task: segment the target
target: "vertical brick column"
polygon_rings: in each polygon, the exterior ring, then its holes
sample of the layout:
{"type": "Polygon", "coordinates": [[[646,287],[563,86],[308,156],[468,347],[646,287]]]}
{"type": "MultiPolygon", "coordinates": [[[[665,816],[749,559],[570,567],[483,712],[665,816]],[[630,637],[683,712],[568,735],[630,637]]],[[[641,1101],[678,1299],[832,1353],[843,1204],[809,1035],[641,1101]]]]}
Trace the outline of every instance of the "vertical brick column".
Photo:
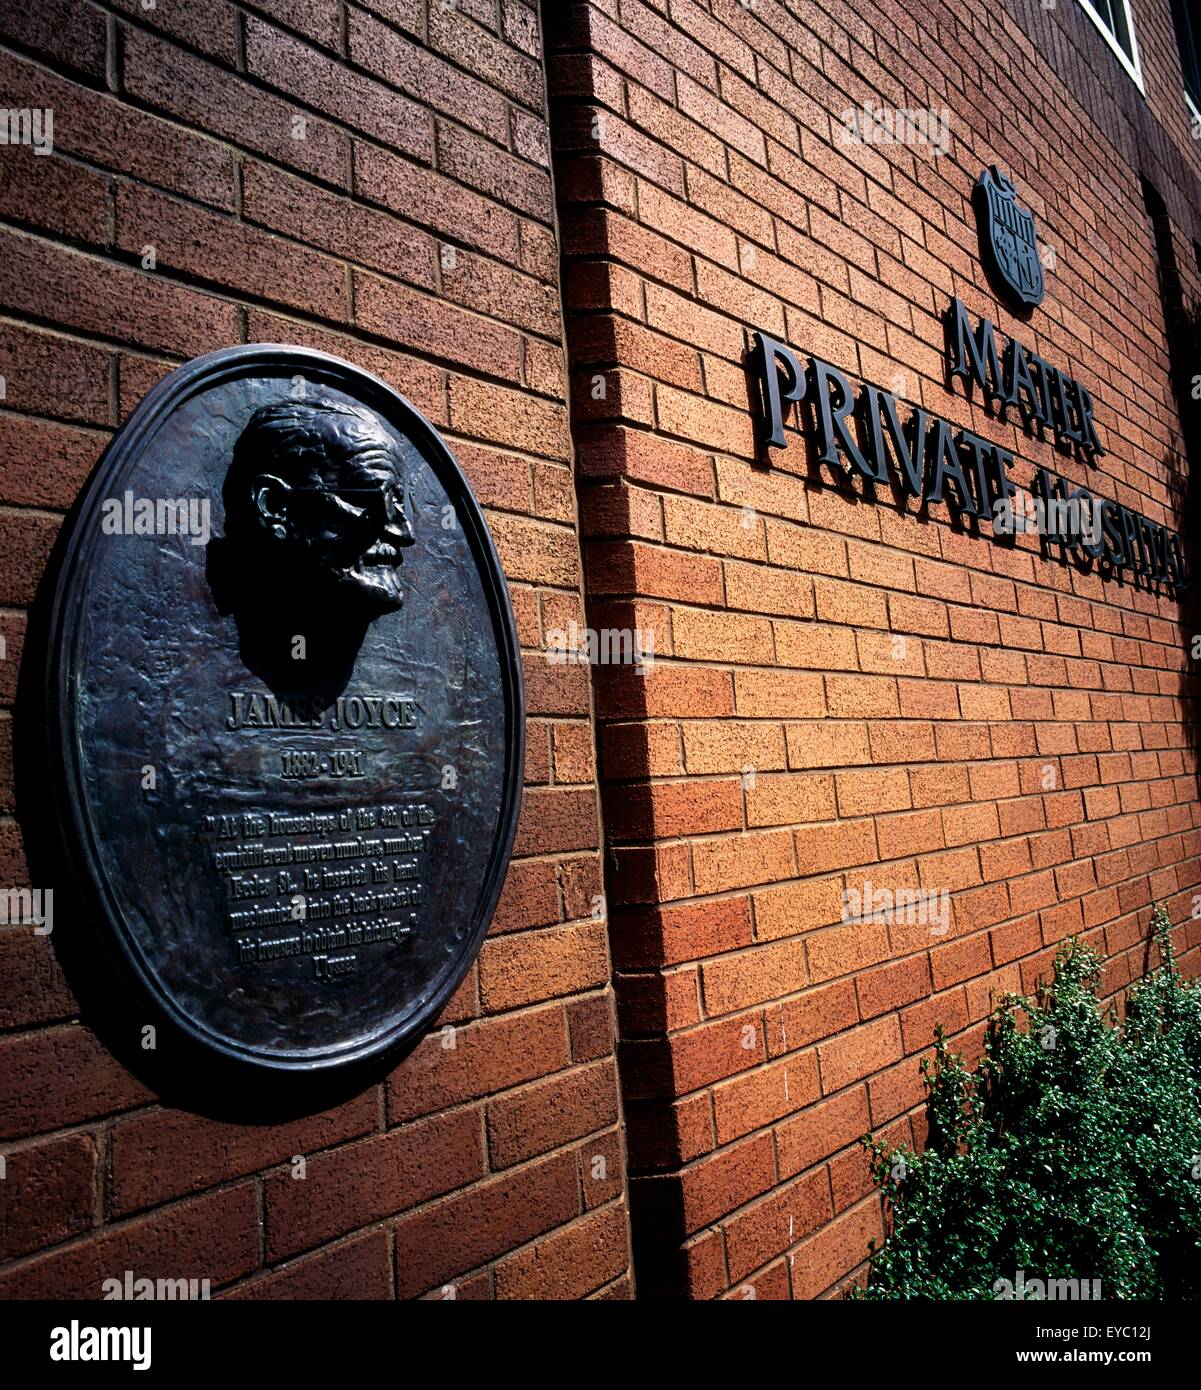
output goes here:
{"type": "Polygon", "coordinates": [[[432,1034],[385,1079],[329,1112],[262,1127],[207,1118],[159,1101],[88,1026],[59,967],[55,938],[91,927],[61,914],[50,937],[0,925],[0,1296],[99,1296],[106,1276],[208,1277],[216,1297],[626,1297],[631,1289],[607,938],[595,905],[602,888],[588,673],[546,665],[544,631],[583,619],[575,495],[571,481],[556,237],[538,10],[520,0],[317,0],[190,4],[70,3],[2,7],[0,89],[8,106],[53,110],[54,153],[7,146],[0,154],[0,566],[0,887],[29,883],[11,773],[12,709],[27,617],[59,526],[113,431],[155,381],[185,358],[234,343],[277,340],[328,350],[386,378],[442,430],[483,505],[507,575],[528,670],[527,782],[514,862],[484,951],[432,1034]]]}

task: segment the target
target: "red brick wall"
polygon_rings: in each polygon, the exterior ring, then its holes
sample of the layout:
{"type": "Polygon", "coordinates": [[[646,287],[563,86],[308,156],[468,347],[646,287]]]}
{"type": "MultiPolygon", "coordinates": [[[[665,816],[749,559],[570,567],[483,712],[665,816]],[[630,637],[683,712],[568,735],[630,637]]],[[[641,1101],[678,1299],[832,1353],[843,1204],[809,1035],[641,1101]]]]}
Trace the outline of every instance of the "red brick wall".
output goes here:
{"type": "Polygon", "coordinates": [[[1157,185],[1174,220],[1182,273],[1195,289],[1200,163],[1185,120],[1167,0],[1135,4],[1150,103],[1146,105],[1074,2],[966,7],[941,0],[580,0],[555,7],[550,70],[588,591],[593,626],[653,627],[658,658],[652,675],[601,667],[595,675],[638,1293],[812,1298],[839,1289],[860,1267],[881,1220],[857,1138],[867,1129],[921,1142],[919,1060],[939,1020],[970,1050],[978,1045],[993,992],[1033,987],[1064,937],[1080,932],[1107,955],[1106,990],[1118,993],[1143,968],[1152,900],[1167,902],[1189,972],[1201,966],[1201,931],[1189,918],[1200,850],[1194,684],[1186,669],[1192,623],[1174,602],[1040,559],[1030,536],[1014,550],[952,530],[940,508],[923,521],[887,505],[853,504],[813,476],[801,435],[758,468],[742,358],[749,328],[764,330],[1014,451],[1024,486],[1039,463],[1184,531],[1180,421],[1171,391],[1154,241],[1138,175],[1157,185]],[[945,386],[941,315],[952,295],[1090,386],[1108,453],[1090,473],[945,386]],[[1012,173],[1057,259],[1043,307],[1020,325],[997,302],[980,269],[970,192],[981,168],[997,160],[1012,173]],[[951,111],[951,150],[839,143],[844,110],[863,103],[951,111]],[[953,920],[942,938],[925,925],[842,924],[841,891],[873,884],[950,890],[953,920]]]}
{"type": "Polygon", "coordinates": [[[817,1298],[858,1277],[881,1215],[856,1140],[867,1129],[921,1142],[919,1062],[938,1020],[973,1050],[995,991],[1033,986],[1064,936],[1079,930],[1104,951],[1115,997],[1143,967],[1151,902],[1169,904],[1187,971],[1201,966],[1191,900],[1198,878],[1196,725],[1186,648],[1197,623],[1174,603],[952,530],[938,509],[926,520],[844,500],[812,467],[801,436],[756,467],[743,352],[756,327],[1014,450],[1023,484],[1039,462],[1186,532],[1183,461],[1145,177],[1163,198],[1185,293],[1197,295],[1201,157],[1189,134],[1166,0],[1135,0],[1145,101],[1072,0],[979,8],[882,0],[559,0],[538,12],[523,0],[158,0],[47,0],[0,16],[0,105],[54,108],[55,155],[0,147],[0,636],[0,889],[29,882],[11,767],[14,700],[28,614],[62,520],[112,432],[156,379],[186,357],[235,342],[282,339],[330,350],[386,377],[443,430],[485,507],[508,577],[526,658],[528,777],[515,863],[481,959],[441,1021],[457,1027],[453,1051],[433,1034],[385,1080],[327,1113],[267,1126],[218,1122],[159,1101],[87,1025],[50,939],[0,925],[0,1296],[94,1296],[108,1274],[209,1278],[219,1296],[629,1297],[628,1172],[638,1293],[817,1298]],[[1090,475],[944,385],[940,316],[951,294],[1090,386],[1108,453],[1090,475]],[[1009,168],[1057,261],[1031,323],[1013,322],[982,278],[969,196],[981,166],[1009,168]],[[842,112],[861,103],[951,111],[951,151],[840,144],[842,112]],[[543,647],[585,614],[593,627],[654,630],[654,673],[547,663],[543,647]],[[949,889],[951,929],[841,922],[841,893],[864,883],[949,889]],[[559,295],[562,243],[574,385],[569,429],[559,295]]]}
{"type": "MultiPolygon", "coordinates": [[[[29,882],[11,776],[12,710],[26,617],[62,519],[113,431],[155,380],[184,358],[242,341],[289,341],[332,351],[388,379],[444,432],[484,506],[506,570],[528,666],[527,784],[515,860],[488,942],[443,1019],[457,1028],[453,1051],[432,1035],[383,1082],[327,1113],[267,1127],[220,1123],[165,1105],[122,1068],[81,1017],[50,938],[0,926],[0,1296],[99,1296],[103,1276],[209,1277],[215,1291],[250,1297],[439,1297],[628,1296],[629,1259],[607,939],[593,906],[600,889],[598,814],[588,674],[537,658],[545,630],[583,617],[564,377],[556,243],[538,13],[520,0],[368,0],[264,0],[260,3],[45,0],[0,7],[0,89],[5,107],[53,108],[55,154],[0,148],[0,548],[0,629],[8,648],[0,669],[0,887],[29,882]],[[291,1177],[293,1155],[306,1156],[306,1180],[291,1177]],[[144,247],[154,247],[156,270],[143,270],[144,247]]],[[[88,923],[58,919],[54,934],[86,931],[88,923]]]]}

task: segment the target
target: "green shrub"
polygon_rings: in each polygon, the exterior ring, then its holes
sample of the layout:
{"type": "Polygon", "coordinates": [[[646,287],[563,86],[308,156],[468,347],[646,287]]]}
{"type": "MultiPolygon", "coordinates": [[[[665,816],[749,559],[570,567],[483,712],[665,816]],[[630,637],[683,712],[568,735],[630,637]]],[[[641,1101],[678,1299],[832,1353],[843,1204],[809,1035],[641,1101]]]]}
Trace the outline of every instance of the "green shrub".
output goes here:
{"type": "Polygon", "coordinates": [[[1151,921],[1163,963],[1131,990],[1123,1024],[1096,999],[1101,959],[1079,941],[1067,942],[1056,958],[1053,983],[1032,999],[1007,995],[990,1018],[983,1058],[974,1075],[937,1030],[934,1060],[922,1065],[928,1091],[929,1139],[921,1155],[866,1136],[875,1181],[886,1197],[889,1233],[873,1257],[866,1299],[989,1299],[1010,1294],[998,1281],[1069,1279],[1101,1283],[1091,1296],[1126,1299],[1194,1299],[1201,1293],[1201,985],[1182,981],[1172,956],[1168,913],[1157,905],[1151,921]]]}

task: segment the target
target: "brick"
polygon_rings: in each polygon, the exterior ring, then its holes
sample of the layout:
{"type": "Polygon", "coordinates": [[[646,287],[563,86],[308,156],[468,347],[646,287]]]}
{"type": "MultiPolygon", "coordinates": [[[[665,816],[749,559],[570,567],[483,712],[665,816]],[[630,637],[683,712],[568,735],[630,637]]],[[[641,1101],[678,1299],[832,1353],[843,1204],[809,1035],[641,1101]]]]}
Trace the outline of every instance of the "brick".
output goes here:
{"type": "Polygon", "coordinates": [[[10,270],[5,282],[4,303],[8,308],[46,318],[72,328],[102,336],[130,338],[144,347],[191,356],[237,339],[236,315],[233,306],[212,296],[196,293],[146,273],[89,258],[71,251],[37,243],[14,232],[0,234],[0,249],[10,270]]]}
{"type": "Polygon", "coordinates": [[[924,954],[901,961],[895,961],[858,975],[856,981],[860,1015],[865,1021],[901,1007],[929,994],[931,989],[929,961],[924,954]]]}
{"type": "Polygon", "coordinates": [[[755,933],[759,940],[772,940],[837,921],[842,916],[842,898],[839,878],[812,878],[755,892],[755,933]]]}
{"type": "Polygon", "coordinates": [[[591,782],[595,776],[595,763],[592,730],[590,724],[554,724],[552,728],[552,750],[556,782],[578,783],[591,782]]]}
{"type": "Polygon", "coordinates": [[[685,765],[689,773],[702,774],[741,772],[745,776],[783,769],[786,763],[784,732],[780,725],[760,722],[737,722],[727,719],[721,721],[689,722],[683,726],[685,765]]]}
{"type": "MultiPolygon", "coordinates": [[[[771,1156],[770,1135],[759,1135],[743,1141],[708,1160],[691,1165],[682,1172],[680,1180],[683,1231],[691,1233],[764,1191],[773,1181],[774,1166],[771,1156]]],[[[632,1214],[635,1188],[631,1186],[632,1214]]]]}
{"type": "Polygon", "coordinates": [[[46,4],[36,7],[14,9],[0,17],[0,35],[93,78],[103,77],[105,68],[106,30],[104,13],[93,7],[72,5],[62,0],[47,0],[46,4]]]}
{"type": "Polygon", "coordinates": [[[31,157],[20,178],[9,178],[0,189],[0,211],[7,221],[17,222],[75,240],[101,245],[108,240],[108,180],[96,173],[53,157],[31,157]]]}
{"type": "Polygon", "coordinates": [[[252,86],[217,66],[201,60],[138,29],[127,27],[124,32],[123,74],[126,89],[138,99],[204,131],[243,146],[340,187],[346,187],[349,177],[349,138],[330,124],[304,112],[304,139],[294,137],[295,119],[301,113],[295,105],[252,86]]]}
{"type": "Polygon", "coordinates": [[[598,1210],[499,1263],[496,1272],[497,1297],[504,1298],[549,1299],[579,1299],[625,1272],[628,1263],[625,1211],[621,1206],[609,1206],[598,1210]]]}
{"type": "Polygon", "coordinates": [[[153,1094],[123,1069],[90,1030],[77,1025],[69,1025],[14,1035],[0,1041],[0,1076],[4,1077],[0,1094],[0,1138],[18,1138],[79,1123],[89,1118],[115,1113],[149,1101],[153,1094]]]}
{"type": "Polygon", "coordinates": [[[791,835],[783,831],[747,831],[734,837],[698,842],[693,849],[693,865],[696,888],[699,893],[725,892],[737,888],[773,882],[792,875],[794,868],[793,844],[791,835]]]}
{"type": "Polygon", "coordinates": [[[267,1275],[236,1286],[222,1297],[238,1300],[338,1300],[359,1301],[391,1298],[390,1236],[386,1230],[375,1230],[321,1251],[289,1262],[267,1275]]]}
{"type": "Polygon", "coordinates": [[[885,596],[873,589],[832,579],[819,578],[815,583],[816,606],[817,616],[820,621],[868,627],[887,628],[889,623],[885,596]]]}
{"type": "Polygon", "coordinates": [[[961,715],[955,684],[945,682],[901,679],[898,683],[901,715],[905,718],[957,720],[961,715]]]}
{"type": "Polygon", "coordinates": [[[804,1242],[791,1263],[792,1292],[794,1298],[807,1299],[815,1298],[868,1258],[870,1240],[880,1244],[884,1235],[878,1199],[871,1199],[861,1206],[842,1215],[804,1242]]]}
{"type": "Polygon", "coordinates": [[[824,774],[812,775],[787,773],[759,775],[746,788],[747,823],[752,827],[813,822],[833,818],[836,808],[833,777],[824,774]]]}
{"type": "MultiPolygon", "coordinates": [[[[547,661],[544,656],[537,659],[527,657],[524,663],[526,709],[527,715],[586,715],[589,706],[588,672],[581,665],[560,665],[547,661]]],[[[562,803],[565,808],[570,805],[578,817],[586,818],[587,808],[580,797],[574,796],[562,803]]]]}
{"type": "Polygon", "coordinates": [[[245,30],[246,60],[248,72],[280,91],[409,155],[431,163],[434,149],[430,117],[418,105],[315,48],[254,17],[248,17],[245,30]]]}
{"type": "Polygon", "coordinates": [[[614,1047],[614,1038],[612,1016],[612,996],[607,990],[606,993],[571,1003],[567,1009],[567,1014],[572,1060],[577,1062],[593,1060],[611,1055],[614,1047]]]}
{"type": "Polygon", "coordinates": [[[837,773],[835,780],[840,815],[847,818],[876,813],[909,809],[911,805],[909,778],[905,769],[886,770],[868,769],[861,771],[837,773]]]}
{"type": "Polygon", "coordinates": [[[846,577],[848,573],[845,540],[786,522],[769,520],[766,524],[768,555],[773,564],[785,565],[811,573],[846,577]]]}
{"type": "Polygon", "coordinates": [[[143,247],[153,246],[157,271],[174,273],[242,290],[255,297],[269,298],[314,316],[343,321],[347,320],[346,273],[336,261],[236,221],[134,185],[120,184],[116,192],[116,244],[133,257],[143,257],[143,247]]]}
{"type": "Polygon", "coordinates": [[[624,1107],[631,1167],[641,1169],[672,1168],[714,1148],[710,1102],[708,1095],[697,1095],[673,1102],[632,1102],[624,1107]]]}
{"type": "Polygon", "coordinates": [[[729,673],[693,667],[673,667],[657,663],[653,670],[646,667],[641,675],[627,669],[607,668],[597,690],[598,714],[608,719],[645,715],[650,718],[689,717],[699,710],[711,717],[734,713],[729,673]]]}
{"type": "Polygon", "coordinates": [[[574,858],[561,860],[557,866],[557,876],[561,887],[565,916],[572,918],[587,916],[597,918],[602,914],[597,910],[604,905],[597,902],[602,886],[599,863],[594,855],[582,855],[574,858]]]}
{"type": "Polygon", "coordinates": [[[577,1164],[577,1176],[585,1210],[594,1210],[622,1196],[626,1183],[623,1137],[615,1128],[602,1134],[590,1136],[574,1147],[577,1164]]]}
{"type": "Polygon", "coordinates": [[[488,1153],[493,1170],[498,1170],[554,1149],[569,1141],[616,1123],[618,1111],[616,1076],[611,1062],[603,1062],[534,1084],[516,1094],[493,1101],[487,1108],[488,1153]]]}
{"type": "Polygon", "coordinates": [[[898,1025],[894,1017],[885,1017],[855,1029],[841,1037],[819,1045],[818,1053],[821,1070],[823,1093],[828,1095],[848,1084],[881,1070],[901,1057],[901,1049],[898,1025]]]}
{"type": "Polygon", "coordinates": [[[379,336],[394,339],[415,351],[481,372],[516,381],[519,375],[520,343],[517,333],[481,319],[433,297],[366,273],[354,274],[355,319],[362,328],[379,336]]]}
{"type": "Polygon", "coordinates": [[[749,1033],[747,1019],[734,1017],[707,1023],[669,1038],[666,1047],[658,1043],[643,1047],[626,1046],[625,1053],[634,1061],[650,1062],[659,1069],[661,1075],[669,1075],[678,1093],[683,1094],[738,1073],[762,1059],[762,1041],[752,1023],[749,1033]]]}
{"type": "Polygon", "coordinates": [[[808,507],[805,495],[790,478],[755,471],[742,461],[718,459],[716,468],[719,497],[721,501],[743,508],[749,507],[770,517],[777,517],[798,522],[808,522],[808,507]]]}
{"type": "MultiPolygon", "coordinates": [[[[615,839],[645,839],[714,833],[742,829],[742,794],[740,781],[736,779],[709,779],[689,778],[684,781],[632,787],[627,792],[620,806],[610,813],[608,830],[615,839]]],[[[670,743],[674,754],[675,739],[670,743]]],[[[613,770],[607,759],[606,766],[613,770]]]]}
{"type": "Polygon", "coordinates": [[[919,1051],[933,1041],[935,1029],[941,1026],[948,1035],[957,1034],[967,1026],[968,1018],[966,998],[962,990],[954,990],[925,1000],[902,1011],[900,1017],[905,1052],[919,1051]]]}
{"type": "Polygon", "coordinates": [[[232,67],[236,61],[236,17],[226,12],[199,4],[196,0],[184,0],[165,14],[156,8],[149,13],[141,9],[140,0],[116,0],[116,8],[145,19],[149,23],[169,34],[184,40],[187,44],[221,60],[226,65],[232,67]]]}
{"type": "Polygon", "coordinates": [[[846,926],[832,927],[828,930],[808,936],[806,943],[811,978],[816,982],[823,982],[832,978],[857,972],[886,958],[889,952],[888,929],[883,923],[857,922],[846,926]]]}
{"type": "Polygon", "coordinates": [[[9,409],[61,417],[87,424],[109,424],[109,396],[110,354],[102,349],[63,339],[50,333],[12,324],[0,324],[0,357],[6,382],[6,404],[9,409]]]}
{"type": "Polygon", "coordinates": [[[400,1219],[395,1228],[396,1284],[398,1297],[411,1297],[447,1283],[517,1245],[521,1245],[570,1220],[579,1212],[576,1167],[573,1156],[562,1154],[488,1180],[452,1198],[400,1219]]]}
{"type": "Polygon", "coordinates": [[[567,448],[566,416],[562,407],[487,383],[452,376],[450,382],[450,419],[452,425],[481,440],[551,458],[564,458],[567,448]]]}
{"type": "Polygon", "coordinates": [[[259,1265],[258,1224],[255,1183],[243,1182],[160,1210],[107,1229],[0,1273],[0,1297],[101,1299],[106,1279],[124,1280],[125,1270],[134,1271],[137,1277],[210,1280],[213,1289],[244,1275],[259,1265]]]}
{"type": "Polygon", "coordinates": [[[870,753],[866,723],[857,721],[827,721],[788,723],[785,728],[790,768],[834,768],[869,763],[870,753]]]}
{"type": "Polygon", "coordinates": [[[373,145],[356,142],[354,164],[354,189],[356,196],[399,213],[457,244],[462,244],[512,264],[519,254],[519,221],[512,212],[448,178],[373,145]]]}
{"type": "Polygon", "coordinates": [[[895,681],[886,677],[859,675],[839,676],[831,675],[826,677],[826,690],[829,715],[836,718],[886,718],[899,713],[895,681]]]}
{"type": "Polygon", "coordinates": [[[581,789],[540,788],[527,790],[523,797],[515,848],[517,854],[539,854],[596,848],[598,837],[597,811],[594,792],[591,788],[581,789]]]}
{"type": "Polygon", "coordinates": [[[798,865],[801,873],[821,873],[840,868],[869,863],[877,859],[877,839],[874,820],[866,819],[813,825],[797,830],[795,834],[798,865]]]}
{"type": "Polygon", "coordinates": [[[781,1123],[777,1128],[781,1177],[785,1179],[805,1170],[861,1138],[870,1129],[866,1090],[861,1087],[843,1093],[831,1099],[812,1106],[781,1123]]]}
{"type": "Polygon", "coordinates": [[[615,904],[630,904],[673,900],[686,896],[690,889],[687,846],[682,843],[649,847],[623,848],[614,847],[611,851],[611,896],[615,904]]]}
{"type": "Polygon", "coordinates": [[[499,152],[483,140],[443,121],[436,120],[440,168],[445,174],[493,199],[545,223],[552,221],[551,183],[547,171],[535,167],[522,160],[499,152]]]}
{"type": "Polygon", "coordinates": [[[727,559],[724,566],[727,603],[732,607],[747,612],[797,618],[808,618],[814,615],[813,585],[810,576],[789,571],[727,559]]]}
{"type": "Polygon", "coordinates": [[[810,1233],[832,1215],[828,1181],[822,1171],[780,1187],[768,1197],[735,1216],[724,1226],[731,1281],[737,1282],[775,1256],[788,1250],[797,1240],[810,1233]]]}
{"type": "Polygon", "coordinates": [[[65,509],[71,505],[108,441],[108,435],[53,422],[6,414],[0,417],[0,491],[7,501],[15,504],[65,509]],[[22,460],[35,456],[40,463],[37,470],[21,466],[22,460]]]}
{"type": "Polygon", "coordinates": [[[6,1155],[6,1172],[0,1192],[0,1259],[7,1260],[62,1241],[91,1229],[95,1221],[99,1159],[92,1135],[81,1133],[22,1147],[6,1155]]]}
{"type": "Polygon", "coordinates": [[[730,782],[662,782],[640,785],[634,780],[647,777],[680,777],[685,773],[679,729],[673,724],[628,724],[606,726],[601,732],[601,763],[604,776],[611,781],[631,781],[630,796],[610,818],[611,835],[615,840],[644,838],[654,822],[684,824],[714,818],[713,829],[730,828],[732,824],[741,824],[741,795],[732,802],[724,793],[730,791],[730,782]],[[699,795],[693,800],[688,793],[694,784],[699,795]]]}
{"type": "Polygon", "coordinates": [[[980,934],[940,946],[931,952],[931,964],[935,989],[940,990],[974,976],[986,973],[992,965],[987,935],[980,934]]]}
{"type": "MultiPolygon", "coordinates": [[[[870,1156],[859,1146],[835,1157],[829,1164],[830,1186],[833,1197],[834,1211],[840,1213],[852,1206],[873,1191],[875,1187],[870,1156]]],[[[908,1129],[903,1127],[901,1134],[902,1139],[908,1139],[908,1129]]]]}
{"type": "Polygon", "coordinates": [[[990,934],[993,963],[999,966],[1024,956],[1037,952],[1042,946],[1042,936],[1037,914],[1033,914],[996,928],[990,934]]]}
{"type": "Polygon", "coordinates": [[[117,1121],[112,1130],[109,1149],[112,1212],[121,1216],[285,1161],[345,1142],[374,1128],[378,1118],[378,1096],[370,1089],[361,1096],[336,1109],[297,1122],[252,1128],[170,1110],[157,1110],[117,1121]]]}
{"type": "Polygon", "coordinates": [[[967,932],[986,926],[990,926],[1012,914],[1006,883],[995,883],[973,890],[959,892],[954,901],[955,924],[958,931],[967,932]]]}
{"type": "Polygon", "coordinates": [[[306,1159],[303,1179],[292,1165],[269,1175],[263,1184],[267,1259],[272,1262],[323,1243],[332,1238],[420,1204],[481,1177],[485,1170],[479,1111],[469,1109],[437,1116],[306,1159]]]}
{"type": "Polygon", "coordinates": [[[816,1057],[812,1051],[768,1064],[714,1088],[713,1100],[717,1142],[724,1144],[762,1127],[812,1103],[820,1094],[816,1057]]]}
{"type": "Polygon", "coordinates": [[[936,810],[924,811],[920,810],[878,817],[876,821],[876,835],[882,862],[898,858],[911,854],[921,854],[944,848],[947,843],[942,815],[936,810]]]}
{"type": "Polygon", "coordinates": [[[507,142],[507,106],[502,93],[488,84],[456,69],[433,53],[365,14],[355,11],[349,14],[347,35],[350,55],[353,60],[419,102],[426,101],[435,109],[500,143],[507,142]]]}
{"type": "MultiPolygon", "coordinates": [[[[8,1029],[57,1021],[75,1014],[78,1008],[54,952],[49,935],[38,935],[33,927],[9,926],[0,932],[0,1027],[8,1029]]],[[[15,877],[5,875],[4,882],[13,883],[15,877]]]]}
{"type": "Polygon", "coordinates": [[[553,864],[543,861],[518,861],[510,864],[497,908],[490,930],[495,931],[515,930],[524,927],[557,923],[560,919],[558,886],[553,864]]]}
{"type": "Polygon", "coordinates": [[[702,990],[706,1014],[711,1017],[744,1009],[752,1004],[801,991],[807,982],[804,947],[800,941],[783,941],[705,963],[702,967],[702,990]]]}
{"type": "Polygon", "coordinates": [[[384,212],[349,202],[314,183],[252,159],[243,163],[243,215],[262,226],[300,240],[340,258],[360,262],[428,290],[435,283],[436,244],[431,236],[402,224],[384,212]]]}
{"type": "Polygon", "coordinates": [[[436,10],[429,14],[429,38],[432,46],[452,59],[456,65],[480,76],[489,86],[504,92],[531,108],[541,111],[543,100],[543,81],[540,65],[452,11],[436,10]]]}
{"type": "Polygon", "coordinates": [[[926,1096],[926,1090],[919,1066],[920,1057],[909,1057],[901,1065],[890,1068],[876,1077],[871,1078],[868,1083],[869,1101],[873,1127],[878,1127],[905,1111],[917,1106],[926,1096]]]}
{"type": "Polygon", "coordinates": [[[588,553],[590,590],[599,594],[634,594],[698,604],[716,604],[721,602],[721,566],[714,560],[636,542],[591,544],[588,553]]]}
{"type": "Polygon", "coordinates": [[[627,968],[678,963],[748,945],[752,938],[749,899],[743,895],[703,903],[667,904],[646,910],[615,914],[611,923],[615,964],[627,968]]]}
{"type": "Polygon", "coordinates": [[[437,1032],[424,1039],[390,1076],[387,1085],[389,1123],[394,1124],[495,1093],[561,1069],[569,1062],[567,1031],[561,1006],[550,1005],[507,1017],[485,1019],[454,1030],[451,1036],[437,1032]]]}
{"type": "Polygon", "coordinates": [[[609,978],[604,923],[592,922],[559,928],[547,928],[493,938],[486,942],[480,957],[480,989],[485,1008],[491,1011],[511,1008],[602,985],[609,978]]]}

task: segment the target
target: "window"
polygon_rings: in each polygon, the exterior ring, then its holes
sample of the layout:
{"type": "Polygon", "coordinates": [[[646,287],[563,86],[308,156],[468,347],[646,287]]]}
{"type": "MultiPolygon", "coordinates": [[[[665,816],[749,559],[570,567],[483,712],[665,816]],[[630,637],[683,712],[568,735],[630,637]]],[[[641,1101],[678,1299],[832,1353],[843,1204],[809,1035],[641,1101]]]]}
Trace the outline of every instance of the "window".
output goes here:
{"type": "Polygon", "coordinates": [[[1201,121],[1201,58],[1198,51],[1198,30],[1189,6],[1189,0],[1172,0],[1173,16],[1183,72],[1186,98],[1190,107],[1190,113],[1195,121],[1201,121]]]}
{"type": "Polygon", "coordinates": [[[1079,0],[1081,7],[1098,28],[1120,62],[1139,88],[1140,92],[1144,91],[1139,58],[1129,0],[1079,0]]]}

